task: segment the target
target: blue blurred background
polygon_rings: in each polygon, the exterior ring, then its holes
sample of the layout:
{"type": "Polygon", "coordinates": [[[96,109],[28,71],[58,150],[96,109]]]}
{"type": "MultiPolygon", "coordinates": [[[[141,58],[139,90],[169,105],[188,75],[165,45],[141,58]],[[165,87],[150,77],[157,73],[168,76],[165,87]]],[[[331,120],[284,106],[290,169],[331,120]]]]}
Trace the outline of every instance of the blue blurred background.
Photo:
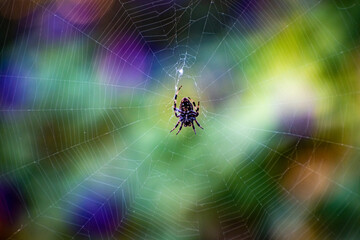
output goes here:
{"type": "Polygon", "coordinates": [[[360,82],[360,3],[356,0],[315,1],[311,0],[241,0],[237,1],[199,0],[116,1],[106,0],[2,0],[0,7],[0,239],[276,239],[360,239],[360,126],[360,82]],[[197,129],[197,135],[189,128],[183,128],[179,135],[169,132],[177,122],[172,109],[174,94],[182,84],[179,98],[188,97],[201,102],[199,121],[205,130],[197,129]]]}

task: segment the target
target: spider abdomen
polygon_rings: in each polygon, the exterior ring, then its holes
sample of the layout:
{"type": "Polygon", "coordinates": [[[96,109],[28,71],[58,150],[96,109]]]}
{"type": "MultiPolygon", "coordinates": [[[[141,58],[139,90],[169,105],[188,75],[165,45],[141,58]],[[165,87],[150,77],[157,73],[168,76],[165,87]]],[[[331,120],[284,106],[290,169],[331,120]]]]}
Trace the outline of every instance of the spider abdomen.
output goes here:
{"type": "Polygon", "coordinates": [[[193,110],[193,106],[189,99],[187,98],[183,98],[181,101],[180,105],[180,109],[184,112],[187,112],[193,110]]]}

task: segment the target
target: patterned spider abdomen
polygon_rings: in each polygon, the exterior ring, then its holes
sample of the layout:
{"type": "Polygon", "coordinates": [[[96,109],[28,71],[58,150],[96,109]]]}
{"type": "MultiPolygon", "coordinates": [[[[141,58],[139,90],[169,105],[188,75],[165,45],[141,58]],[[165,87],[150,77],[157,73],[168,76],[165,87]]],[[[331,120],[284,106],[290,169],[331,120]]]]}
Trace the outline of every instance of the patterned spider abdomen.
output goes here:
{"type": "Polygon", "coordinates": [[[191,102],[188,98],[183,98],[181,101],[180,105],[180,109],[184,112],[193,110],[193,106],[191,102]]]}

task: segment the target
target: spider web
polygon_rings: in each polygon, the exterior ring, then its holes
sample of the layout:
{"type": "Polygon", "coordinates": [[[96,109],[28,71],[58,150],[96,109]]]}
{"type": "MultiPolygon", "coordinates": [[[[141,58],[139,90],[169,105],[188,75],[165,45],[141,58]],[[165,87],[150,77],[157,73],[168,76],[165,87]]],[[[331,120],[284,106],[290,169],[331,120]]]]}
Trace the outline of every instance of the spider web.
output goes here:
{"type": "Polygon", "coordinates": [[[360,205],[358,162],[359,145],[358,82],[358,34],[360,6],[357,1],[246,1],[161,0],[157,1],[58,1],[33,0],[16,5],[9,0],[0,4],[2,37],[0,74],[1,137],[0,210],[1,216],[0,237],[14,239],[120,239],[350,239],[359,239],[360,205]],[[188,96],[201,103],[199,121],[205,129],[193,134],[192,129],[184,128],[178,136],[169,132],[177,121],[172,110],[174,94],[181,84],[180,99],[188,96]]]}

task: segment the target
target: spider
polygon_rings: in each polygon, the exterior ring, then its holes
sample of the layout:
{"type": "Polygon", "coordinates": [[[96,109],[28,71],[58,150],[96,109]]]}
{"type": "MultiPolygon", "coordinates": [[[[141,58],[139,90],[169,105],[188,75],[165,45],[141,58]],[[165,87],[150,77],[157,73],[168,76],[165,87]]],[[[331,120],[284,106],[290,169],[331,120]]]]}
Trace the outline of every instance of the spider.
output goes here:
{"type": "Polygon", "coordinates": [[[179,119],[177,123],[174,128],[169,132],[171,132],[177,128],[180,122],[181,122],[180,128],[176,134],[177,135],[181,130],[183,126],[186,127],[192,126],[195,133],[196,134],[195,126],[194,125],[194,120],[198,126],[202,129],[203,129],[196,119],[199,115],[199,108],[200,102],[198,102],[198,106],[196,106],[196,104],[189,96],[188,98],[184,97],[181,101],[180,106],[180,108],[176,108],[177,98],[177,96],[182,86],[180,86],[174,97],[174,110],[175,116],[179,119]],[[195,106],[195,111],[194,109],[195,106]]]}

